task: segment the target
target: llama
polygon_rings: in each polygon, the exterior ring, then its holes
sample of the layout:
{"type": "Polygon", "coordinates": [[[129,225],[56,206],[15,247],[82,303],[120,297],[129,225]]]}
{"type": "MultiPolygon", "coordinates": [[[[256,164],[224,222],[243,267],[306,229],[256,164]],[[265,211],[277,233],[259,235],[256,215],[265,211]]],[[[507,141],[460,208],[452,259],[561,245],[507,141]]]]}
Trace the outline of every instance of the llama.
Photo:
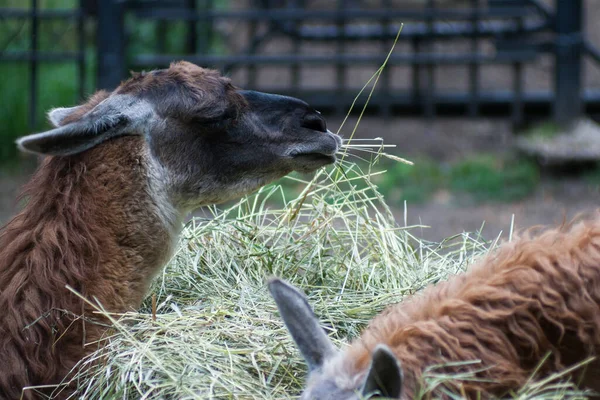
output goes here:
{"type": "MultiPolygon", "coordinates": [[[[450,389],[469,398],[487,398],[505,395],[522,387],[532,375],[540,378],[587,360],[600,352],[600,216],[556,229],[549,229],[536,236],[528,232],[515,241],[503,244],[468,270],[388,308],[372,320],[362,334],[343,352],[338,351],[321,328],[306,299],[297,289],[278,279],[270,280],[269,287],[285,324],[308,364],[309,378],[301,400],[349,400],[381,395],[393,398],[412,399],[422,388],[423,371],[427,366],[446,365],[437,371],[444,373],[472,373],[478,379],[452,383],[450,389]],[[479,362],[465,365],[465,360],[479,362]]],[[[570,376],[580,387],[600,391],[600,362],[595,361],[575,370],[570,376]]],[[[450,397],[440,391],[434,394],[444,399],[450,397]]]]}
{"type": "MultiPolygon", "coordinates": [[[[97,349],[107,328],[107,322],[94,314],[94,308],[67,289],[67,285],[110,312],[125,312],[139,307],[153,278],[171,257],[186,214],[197,207],[237,198],[293,171],[309,172],[334,162],[342,139],[327,130],[324,118],[306,103],[295,98],[238,89],[217,72],[179,61],[166,69],[136,74],[111,92],[100,91],[79,107],[53,109],[48,117],[55,129],[21,138],[17,144],[22,150],[47,156],[24,190],[25,207],[0,232],[0,399],[35,398],[39,394],[50,395],[53,389],[21,390],[30,386],[59,384],[84,356],[97,349]]],[[[73,389],[67,387],[60,398],[73,389]]]]}

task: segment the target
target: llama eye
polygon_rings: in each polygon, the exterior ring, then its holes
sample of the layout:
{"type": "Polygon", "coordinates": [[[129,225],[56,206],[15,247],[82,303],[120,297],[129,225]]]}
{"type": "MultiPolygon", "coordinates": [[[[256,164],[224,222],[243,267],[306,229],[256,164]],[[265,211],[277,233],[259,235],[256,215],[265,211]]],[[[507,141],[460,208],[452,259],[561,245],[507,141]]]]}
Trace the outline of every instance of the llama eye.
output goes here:
{"type": "Polygon", "coordinates": [[[326,122],[322,117],[316,114],[308,114],[302,119],[301,126],[305,128],[322,132],[327,132],[326,122]]]}
{"type": "Polygon", "coordinates": [[[230,123],[232,119],[226,116],[219,116],[221,117],[207,118],[203,117],[199,117],[193,118],[192,123],[200,125],[204,127],[209,127],[215,129],[222,127],[226,127],[230,123]]]}
{"type": "Polygon", "coordinates": [[[222,114],[210,116],[199,115],[192,118],[193,123],[201,124],[204,126],[208,126],[216,128],[229,125],[230,123],[234,121],[237,115],[235,110],[227,109],[222,114]]]}

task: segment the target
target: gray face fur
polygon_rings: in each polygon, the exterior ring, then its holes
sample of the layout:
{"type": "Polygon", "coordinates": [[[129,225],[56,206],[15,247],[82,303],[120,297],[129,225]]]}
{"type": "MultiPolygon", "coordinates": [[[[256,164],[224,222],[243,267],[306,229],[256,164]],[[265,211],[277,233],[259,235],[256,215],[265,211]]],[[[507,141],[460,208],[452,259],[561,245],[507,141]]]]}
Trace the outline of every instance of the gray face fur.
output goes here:
{"type": "Polygon", "coordinates": [[[403,376],[401,367],[395,356],[387,346],[380,344],[373,350],[370,368],[366,371],[350,371],[344,354],[337,351],[321,327],[305,297],[294,287],[279,279],[272,279],[269,283],[269,289],[277,305],[283,320],[291,335],[305,359],[309,369],[309,378],[305,389],[301,396],[301,400],[355,400],[372,398],[384,396],[392,398],[400,398],[402,390],[403,376]]]}
{"type": "Polygon", "coordinates": [[[229,81],[214,71],[203,69],[187,62],[179,62],[167,69],[136,75],[100,101],[70,108],[59,108],[50,112],[49,118],[56,128],[49,131],[20,138],[18,145],[22,150],[46,155],[69,156],[94,148],[106,140],[126,135],[139,135],[144,137],[153,170],[150,179],[154,180],[176,208],[186,212],[201,205],[218,203],[241,196],[293,171],[309,172],[334,162],[341,142],[340,137],[328,131],[323,117],[304,102],[294,98],[236,89],[229,81]]]}

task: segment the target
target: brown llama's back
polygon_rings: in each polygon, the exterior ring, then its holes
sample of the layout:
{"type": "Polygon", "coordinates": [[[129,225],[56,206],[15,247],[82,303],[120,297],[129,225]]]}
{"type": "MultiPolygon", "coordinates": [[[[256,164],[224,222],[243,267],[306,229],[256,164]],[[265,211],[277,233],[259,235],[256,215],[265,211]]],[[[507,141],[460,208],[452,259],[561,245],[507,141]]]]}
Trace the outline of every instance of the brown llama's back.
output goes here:
{"type": "MultiPolygon", "coordinates": [[[[530,378],[540,379],[600,355],[600,217],[596,216],[559,229],[550,229],[536,236],[528,232],[522,237],[505,244],[462,273],[412,296],[375,317],[359,338],[345,351],[339,354],[323,332],[302,295],[292,287],[278,280],[271,282],[271,289],[287,327],[307,360],[311,373],[302,399],[358,399],[356,392],[367,393],[375,389],[394,398],[410,399],[422,389],[423,374],[429,368],[436,366],[435,373],[469,376],[449,383],[454,393],[460,393],[469,398],[490,398],[518,391],[530,378]]],[[[595,360],[570,374],[574,382],[600,393],[600,362],[595,360]]],[[[451,398],[438,390],[435,395],[444,398],[451,398]]]]}
{"type": "MultiPolygon", "coordinates": [[[[432,287],[397,305],[391,307],[372,321],[361,337],[348,351],[348,358],[356,361],[355,368],[359,370],[369,367],[370,350],[380,343],[387,344],[402,363],[406,379],[405,390],[408,396],[415,389],[414,384],[420,379],[424,366],[453,361],[482,360],[475,368],[488,368],[475,376],[491,382],[463,382],[463,390],[475,397],[477,393],[503,394],[520,387],[529,379],[547,354],[552,353],[538,371],[540,377],[585,360],[600,352],[600,221],[596,218],[559,230],[549,230],[536,237],[525,236],[508,243],[470,268],[468,272],[432,287]]],[[[595,376],[600,370],[597,362],[586,368],[587,373],[582,385],[600,390],[599,383],[595,376]]],[[[460,368],[449,368],[447,372],[459,372],[460,368]]]]}

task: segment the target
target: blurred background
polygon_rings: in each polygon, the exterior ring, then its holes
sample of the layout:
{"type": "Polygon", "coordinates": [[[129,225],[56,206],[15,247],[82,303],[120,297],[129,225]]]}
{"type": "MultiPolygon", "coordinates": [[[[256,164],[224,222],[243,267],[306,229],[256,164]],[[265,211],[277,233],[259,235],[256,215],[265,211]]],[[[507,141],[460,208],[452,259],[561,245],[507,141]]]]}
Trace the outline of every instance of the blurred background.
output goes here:
{"type": "MultiPolygon", "coordinates": [[[[383,137],[386,143],[398,145],[393,153],[416,162],[413,167],[393,162],[381,162],[381,169],[388,169],[376,182],[403,224],[405,203],[409,225],[419,223],[431,226],[420,234],[435,241],[465,231],[481,231],[487,239],[508,231],[514,214],[516,228],[557,222],[581,212],[597,209],[600,190],[600,132],[593,119],[600,114],[600,8],[595,0],[57,0],[0,0],[0,223],[6,222],[15,209],[18,189],[30,176],[38,160],[17,153],[14,141],[19,136],[48,128],[44,112],[53,107],[75,105],[98,89],[112,89],[131,71],[167,67],[172,60],[183,60],[220,70],[241,87],[296,96],[310,103],[327,117],[330,130],[337,131],[359,91],[379,68],[394,45],[394,50],[379,80],[354,137],[365,138],[383,137]],[[395,44],[401,22],[405,25],[395,44]]],[[[362,94],[340,134],[349,137],[368,96],[362,94]]]]}

